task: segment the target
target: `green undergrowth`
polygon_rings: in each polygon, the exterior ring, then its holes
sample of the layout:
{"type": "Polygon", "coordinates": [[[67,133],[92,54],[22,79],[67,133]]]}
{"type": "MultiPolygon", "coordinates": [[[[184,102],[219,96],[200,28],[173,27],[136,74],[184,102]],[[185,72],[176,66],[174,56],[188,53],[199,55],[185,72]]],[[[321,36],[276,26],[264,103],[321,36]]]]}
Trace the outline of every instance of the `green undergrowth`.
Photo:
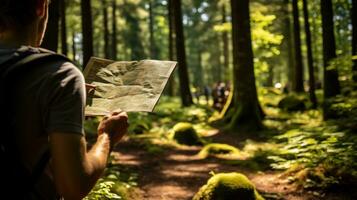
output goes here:
{"type": "Polygon", "coordinates": [[[121,200],[125,200],[129,199],[129,195],[132,189],[137,186],[137,174],[131,170],[122,166],[110,164],[106,169],[102,178],[100,178],[92,190],[83,200],[109,200],[114,199],[121,200]]]}
{"type": "Polygon", "coordinates": [[[357,157],[356,150],[357,136],[348,134],[347,132],[336,131],[336,127],[321,127],[306,129],[299,129],[291,130],[282,135],[275,137],[282,144],[283,144],[278,156],[270,156],[269,158],[275,161],[272,165],[272,168],[288,170],[286,174],[290,174],[290,180],[299,184],[305,188],[326,188],[338,185],[356,183],[357,179],[357,157]]]}

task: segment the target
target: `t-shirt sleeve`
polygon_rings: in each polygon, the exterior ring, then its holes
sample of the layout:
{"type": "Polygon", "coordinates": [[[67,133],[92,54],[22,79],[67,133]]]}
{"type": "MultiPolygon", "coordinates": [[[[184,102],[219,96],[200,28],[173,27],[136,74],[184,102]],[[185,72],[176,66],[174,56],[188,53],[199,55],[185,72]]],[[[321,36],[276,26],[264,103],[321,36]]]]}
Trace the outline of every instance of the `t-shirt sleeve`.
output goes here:
{"type": "Polygon", "coordinates": [[[80,134],[84,135],[84,131],[83,124],[84,118],[85,98],[86,100],[85,83],[84,78],[82,74],[72,63],[67,62],[60,65],[61,66],[51,74],[47,82],[47,86],[44,86],[48,89],[47,102],[47,106],[48,106],[45,125],[45,128],[48,133],[58,132],[65,133],[69,133],[80,134]]]}

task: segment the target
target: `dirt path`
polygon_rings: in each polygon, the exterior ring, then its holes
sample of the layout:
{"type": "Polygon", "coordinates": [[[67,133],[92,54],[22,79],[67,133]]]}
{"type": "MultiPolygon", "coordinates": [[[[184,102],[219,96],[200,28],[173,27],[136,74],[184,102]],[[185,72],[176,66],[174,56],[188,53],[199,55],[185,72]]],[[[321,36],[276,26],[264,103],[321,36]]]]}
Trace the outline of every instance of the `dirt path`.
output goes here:
{"type": "Polygon", "coordinates": [[[115,161],[130,168],[139,173],[138,184],[138,189],[133,199],[138,200],[190,200],[203,184],[211,177],[210,172],[213,171],[216,173],[225,172],[239,172],[245,174],[256,186],[259,192],[263,194],[268,199],[276,199],[299,200],[307,199],[311,200],[320,199],[349,199],[332,195],[322,197],[307,193],[302,193],[296,192],[294,188],[286,182],[283,178],[279,178],[279,173],[270,171],[266,172],[257,172],[247,169],[243,169],[236,166],[225,164],[214,158],[208,159],[201,159],[196,156],[200,149],[199,147],[182,147],[165,151],[165,153],[156,155],[150,154],[140,148],[131,141],[123,141],[115,154],[115,161]]]}

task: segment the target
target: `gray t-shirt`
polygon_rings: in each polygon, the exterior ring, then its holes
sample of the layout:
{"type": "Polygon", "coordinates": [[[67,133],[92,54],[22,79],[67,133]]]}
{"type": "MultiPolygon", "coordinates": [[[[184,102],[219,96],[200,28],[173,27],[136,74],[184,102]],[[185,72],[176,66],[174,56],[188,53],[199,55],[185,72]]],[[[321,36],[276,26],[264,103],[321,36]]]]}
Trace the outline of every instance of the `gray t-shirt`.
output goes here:
{"type": "MultiPolygon", "coordinates": [[[[11,87],[12,93],[8,97],[9,109],[13,113],[12,117],[14,122],[13,131],[16,137],[16,144],[19,149],[19,156],[27,168],[31,171],[48,148],[48,137],[50,133],[58,132],[84,135],[83,125],[85,101],[86,95],[83,75],[72,63],[61,61],[48,61],[43,63],[39,61],[31,64],[31,69],[26,70],[26,74],[22,74],[14,79],[7,87],[11,87]]],[[[54,189],[54,183],[47,183],[52,179],[51,174],[50,165],[46,170],[47,178],[41,179],[38,184],[40,192],[47,196],[46,192],[51,193],[54,189]]],[[[9,59],[15,55],[16,49],[5,49],[0,47],[0,64],[9,59]]]]}

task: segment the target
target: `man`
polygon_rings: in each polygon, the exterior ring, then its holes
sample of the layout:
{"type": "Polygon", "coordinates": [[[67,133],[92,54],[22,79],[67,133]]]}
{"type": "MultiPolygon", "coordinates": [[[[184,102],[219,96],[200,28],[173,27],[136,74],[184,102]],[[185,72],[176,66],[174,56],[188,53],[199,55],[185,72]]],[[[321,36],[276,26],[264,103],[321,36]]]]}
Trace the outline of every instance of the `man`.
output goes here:
{"type": "MultiPolygon", "coordinates": [[[[105,168],[110,151],[128,130],[127,113],[117,112],[105,117],[98,127],[98,139],[91,149],[87,151],[83,128],[84,112],[86,94],[83,74],[71,63],[58,59],[32,63],[31,69],[6,83],[6,87],[9,94],[1,94],[1,98],[6,97],[6,108],[9,112],[6,118],[10,123],[2,123],[1,137],[10,134],[14,137],[13,145],[16,155],[12,157],[20,162],[30,173],[34,173],[34,168],[43,157],[44,153],[48,148],[51,156],[50,162],[46,162],[47,167],[40,173],[40,177],[34,184],[26,187],[29,194],[21,195],[28,192],[16,185],[28,180],[22,180],[20,176],[15,174],[20,180],[16,180],[10,183],[3,183],[10,185],[6,190],[15,190],[8,199],[81,199],[86,196],[95,184],[105,168]]],[[[49,0],[0,0],[0,66],[7,61],[14,58],[24,51],[40,52],[41,50],[31,47],[39,47],[45,32],[48,16],[48,8],[49,0]]],[[[2,197],[5,193],[4,188],[0,187],[2,197]]],[[[14,163],[7,163],[11,166],[14,163]]]]}

